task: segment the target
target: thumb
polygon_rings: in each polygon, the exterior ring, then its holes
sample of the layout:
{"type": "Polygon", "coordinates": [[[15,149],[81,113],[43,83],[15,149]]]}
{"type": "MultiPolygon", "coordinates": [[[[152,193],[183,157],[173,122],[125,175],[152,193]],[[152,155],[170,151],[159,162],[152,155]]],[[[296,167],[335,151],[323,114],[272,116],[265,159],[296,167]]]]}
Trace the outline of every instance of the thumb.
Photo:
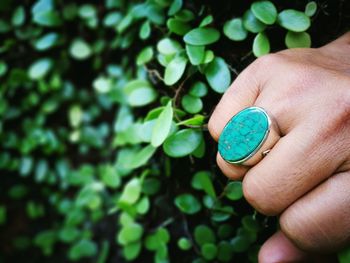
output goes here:
{"type": "Polygon", "coordinates": [[[322,263],[322,262],[326,263],[337,262],[336,257],[328,256],[321,255],[319,256],[305,252],[297,247],[280,231],[278,231],[264,243],[259,252],[259,263],[274,263],[291,262],[295,263],[300,262],[306,262],[310,263],[313,262],[322,263]]]}

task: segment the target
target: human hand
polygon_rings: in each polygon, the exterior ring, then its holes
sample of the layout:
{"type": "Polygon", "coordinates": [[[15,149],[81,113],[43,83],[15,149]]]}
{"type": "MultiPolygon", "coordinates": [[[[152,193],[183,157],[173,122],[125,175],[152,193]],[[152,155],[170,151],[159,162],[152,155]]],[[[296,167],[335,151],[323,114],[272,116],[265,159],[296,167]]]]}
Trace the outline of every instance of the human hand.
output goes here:
{"type": "Polygon", "coordinates": [[[215,110],[209,122],[209,130],[214,139],[218,140],[220,133],[231,117],[244,108],[251,106],[258,106],[263,108],[276,120],[282,136],[266,157],[253,167],[240,166],[225,162],[218,153],[216,162],[224,174],[231,179],[236,180],[243,179],[243,191],[246,199],[255,209],[266,215],[280,215],[279,219],[281,231],[277,233],[264,244],[259,255],[259,262],[292,262],[305,260],[308,255],[302,250],[319,253],[323,253],[335,251],[350,242],[350,32],[330,44],[317,49],[292,49],[261,57],[243,71],[224,95],[215,110]]]}

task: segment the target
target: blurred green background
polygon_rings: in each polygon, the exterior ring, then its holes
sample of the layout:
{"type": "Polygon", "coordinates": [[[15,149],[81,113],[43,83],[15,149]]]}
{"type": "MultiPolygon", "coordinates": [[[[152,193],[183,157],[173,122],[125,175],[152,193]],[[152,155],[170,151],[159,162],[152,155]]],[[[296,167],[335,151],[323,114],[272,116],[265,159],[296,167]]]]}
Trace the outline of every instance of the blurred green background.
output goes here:
{"type": "Polygon", "coordinates": [[[254,5],[248,1],[206,1],[158,0],[138,1],[116,0],[84,1],[54,0],[22,1],[0,0],[0,169],[1,173],[0,194],[0,262],[66,262],[70,261],[91,262],[255,262],[259,247],[277,228],[276,219],[259,215],[243,200],[241,182],[229,182],[220,172],[215,163],[216,146],[207,132],[206,122],[221,95],[238,74],[257,57],[289,47],[317,47],[334,39],[347,30],[350,24],[349,3],[341,0],[297,1],[265,1],[254,5]]]}

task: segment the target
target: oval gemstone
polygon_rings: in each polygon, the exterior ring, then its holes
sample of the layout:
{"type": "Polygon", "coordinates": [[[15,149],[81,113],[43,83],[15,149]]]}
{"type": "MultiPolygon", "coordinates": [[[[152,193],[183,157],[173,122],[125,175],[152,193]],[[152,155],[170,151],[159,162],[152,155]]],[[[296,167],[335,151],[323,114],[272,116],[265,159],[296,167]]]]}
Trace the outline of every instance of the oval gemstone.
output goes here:
{"type": "Polygon", "coordinates": [[[234,115],[224,128],[219,138],[219,152],[223,159],[232,163],[238,163],[242,162],[257,150],[262,144],[266,138],[269,130],[269,120],[265,111],[257,107],[249,107],[234,115]]]}

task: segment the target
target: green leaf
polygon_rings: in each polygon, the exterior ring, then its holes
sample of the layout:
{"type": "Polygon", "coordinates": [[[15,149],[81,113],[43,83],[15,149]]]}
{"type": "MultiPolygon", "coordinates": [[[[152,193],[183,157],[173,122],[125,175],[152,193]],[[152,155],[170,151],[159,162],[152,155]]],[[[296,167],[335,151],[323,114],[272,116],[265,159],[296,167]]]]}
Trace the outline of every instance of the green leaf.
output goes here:
{"type": "Polygon", "coordinates": [[[225,195],[228,199],[233,200],[233,201],[241,199],[243,197],[242,184],[241,182],[237,181],[235,182],[230,182],[225,188],[225,192],[224,190],[225,195]]]}
{"type": "Polygon", "coordinates": [[[140,38],[144,40],[150,37],[151,33],[151,26],[149,21],[148,20],[144,22],[141,27],[140,30],[139,34],[140,38]]]}
{"type": "Polygon", "coordinates": [[[182,250],[185,250],[186,251],[192,248],[192,244],[190,240],[187,238],[182,237],[182,238],[179,239],[177,243],[178,247],[182,250]]]}
{"type": "Polygon", "coordinates": [[[140,240],[142,236],[143,232],[143,228],[140,224],[136,223],[131,223],[121,227],[123,228],[119,231],[117,239],[119,244],[124,245],[130,244],[140,240]]]}
{"type": "Polygon", "coordinates": [[[92,52],[90,47],[84,40],[80,39],[75,39],[71,44],[69,50],[70,55],[74,58],[78,60],[84,60],[90,57],[92,52]]]}
{"type": "Polygon", "coordinates": [[[6,207],[2,205],[0,205],[0,225],[2,225],[6,223],[7,213],[6,207]]]}
{"type": "Polygon", "coordinates": [[[96,244],[92,241],[88,239],[82,239],[71,247],[68,254],[70,259],[72,260],[76,260],[80,259],[84,257],[91,257],[97,254],[97,248],[96,244]]]}
{"type": "Polygon", "coordinates": [[[268,1],[256,1],[258,2],[254,2],[251,6],[251,10],[257,19],[258,19],[262,22],[268,25],[270,25],[274,24],[277,18],[277,10],[275,6],[272,2],[268,1]]]}
{"type": "Polygon", "coordinates": [[[248,10],[244,13],[243,18],[243,25],[245,29],[253,33],[259,33],[264,31],[266,27],[266,25],[256,18],[252,11],[250,10],[248,10]]]}
{"type": "Polygon", "coordinates": [[[72,127],[77,127],[81,124],[83,113],[81,108],[80,105],[73,105],[69,110],[69,120],[72,127]]]}
{"type": "Polygon", "coordinates": [[[110,165],[104,165],[100,167],[99,172],[101,178],[103,182],[106,186],[114,189],[120,186],[121,182],[120,176],[117,171],[117,170],[114,166],[110,165]]]}
{"type": "Polygon", "coordinates": [[[189,32],[184,36],[184,40],[186,44],[188,44],[198,46],[202,46],[212,44],[218,41],[220,37],[220,32],[217,30],[213,28],[195,28],[189,32]]]}
{"type": "Polygon", "coordinates": [[[164,79],[165,84],[169,86],[173,85],[178,81],[180,80],[185,71],[187,63],[187,59],[181,56],[176,56],[167,66],[165,70],[164,79]]]}
{"type": "Polygon", "coordinates": [[[181,20],[187,22],[194,20],[195,16],[192,11],[191,11],[187,9],[182,9],[184,10],[180,10],[175,16],[176,18],[181,20]]]}
{"type": "Polygon", "coordinates": [[[190,24],[189,26],[186,22],[185,22],[179,19],[173,18],[169,18],[167,22],[167,26],[170,31],[178,35],[182,36],[186,34],[187,32],[191,30],[190,24]]]}
{"type": "Polygon", "coordinates": [[[165,140],[168,136],[170,132],[173,116],[172,100],[168,102],[168,103],[161,113],[158,117],[152,130],[152,135],[151,144],[155,147],[157,147],[161,145],[165,140]]]}
{"type": "Polygon", "coordinates": [[[6,74],[6,73],[8,69],[7,65],[4,61],[0,60],[0,77],[6,74]]]}
{"type": "Polygon", "coordinates": [[[231,75],[228,67],[226,63],[223,59],[219,57],[215,57],[215,59],[206,67],[204,72],[208,82],[213,90],[219,93],[224,93],[227,89],[231,83],[231,75]]]}
{"type": "Polygon", "coordinates": [[[144,197],[137,203],[136,207],[138,214],[146,214],[148,211],[150,207],[150,205],[149,198],[145,196],[146,197],[144,197]]]}
{"type": "Polygon", "coordinates": [[[211,15],[209,15],[205,17],[201,22],[199,26],[200,27],[205,27],[211,24],[214,20],[213,16],[211,15]]]}
{"type": "Polygon", "coordinates": [[[208,92],[208,88],[207,88],[206,84],[200,81],[196,81],[191,87],[189,91],[189,94],[195,97],[202,97],[206,96],[208,92]]]}
{"type": "Polygon", "coordinates": [[[126,260],[131,261],[137,258],[139,255],[141,251],[142,245],[141,247],[141,242],[135,242],[133,243],[127,244],[127,245],[123,247],[123,254],[126,260]]]}
{"type": "Polygon", "coordinates": [[[201,252],[204,259],[209,260],[209,261],[214,259],[216,257],[217,253],[218,250],[216,245],[215,244],[207,243],[208,244],[204,244],[201,248],[201,252]]]}
{"type": "Polygon", "coordinates": [[[151,87],[148,85],[141,85],[137,87],[136,87],[129,92],[128,95],[128,104],[134,107],[141,107],[151,103],[156,100],[157,96],[157,92],[151,87]]]}
{"type": "Polygon", "coordinates": [[[112,84],[110,78],[104,77],[105,76],[101,76],[99,77],[93,81],[93,85],[94,89],[100,93],[108,93],[111,89],[112,84]]]}
{"type": "Polygon", "coordinates": [[[200,171],[196,173],[195,174],[192,179],[191,183],[192,187],[198,190],[202,190],[206,192],[209,196],[214,197],[216,197],[215,189],[214,189],[210,174],[209,172],[205,171],[200,171]]]}
{"type": "Polygon", "coordinates": [[[128,14],[122,18],[122,19],[118,24],[117,28],[117,32],[120,33],[120,34],[125,32],[133,22],[134,20],[134,18],[130,12],[129,14],[128,14]]]}
{"type": "Polygon", "coordinates": [[[301,32],[297,33],[297,32],[288,31],[285,38],[285,43],[288,48],[307,48],[311,47],[311,39],[310,35],[306,32],[301,32]]]}
{"type": "Polygon", "coordinates": [[[221,241],[218,246],[218,250],[217,257],[219,261],[224,262],[231,262],[233,257],[234,252],[229,242],[225,241],[221,241]]]}
{"type": "Polygon", "coordinates": [[[236,41],[241,41],[247,38],[248,33],[246,29],[243,27],[243,23],[241,18],[235,18],[233,19],[228,21],[224,24],[223,31],[226,36],[230,39],[236,41]]]}
{"type": "Polygon", "coordinates": [[[59,15],[56,11],[52,10],[48,10],[48,11],[34,13],[34,16],[33,21],[39,25],[44,26],[50,27],[54,27],[58,26],[62,24],[62,22],[59,15]]]}
{"type": "Polygon", "coordinates": [[[149,46],[142,49],[142,50],[137,57],[136,62],[137,65],[139,66],[147,63],[152,60],[153,56],[153,50],[151,46],[149,46]]]}
{"type": "Polygon", "coordinates": [[[258,232],[260,229],[260,225],[258,221],[252,216],[251,216],[247,215],[249,216],[244,216],[242,219],[242,224],[245,229],[251,232],[258,232]]]}
{"type": "Polygon", "coordinates": [[[202,63],[202,64],[206,64],[210,63],[214,60],[215,56],[213,52],[214,51],[208,50],[206,50],[204,59],[202,63]]]}
{"type": "Polygon", "coordinates": [[[312,1],[308,3],[307,4],[305,8],[305,14],[310,17],[314,16],[317,10],[317,3],[314,1],[312,1]]]}
{"type": "Polygon", "coordinates": [[[295,10],[289,9],[281,12],[278,16],[278,23],[283,27],[288,30],[295,32],[302,32],[306,30],[310,27],[311,23],[310,19],[305,13],[295,10]]]}
{"type": "Polygon", "coordinates": [[[122,18],[122,16],[120,12],[113,12],[109,13],[104,17],[103,24],[106,27],[114,27],[119,23],[122,18]]]}
{"type": "Polygon", "coordinates": [[[36,40],[35,44],[34,44],[36,49],[40,51],[41,51],[47,50],[56,45],[59,38],[59,35],[56,33],[49,33],[36,40]]]}
{"type": "Polygon", "coordinates": [[[184,213],[189,214],[191,215],[199,212],[201,208],[201,204],[200,203],[193,195],[189,194],[181,194],[175,198],[175,204],[178,208],[180,210],[184,213]]]}
{"type": "Polygon", "coordinates": [[[168,11],[168,15],[171,16],[175,14],[179,11],[180,11],[181,8],[183,4],[183,0],[173,0],[173,1],[168,11]]]}
{"type": "Polygon", "coordinates": [[[186,125],[199,126],[203,124],[204,122],[205,117],[202,115],[195,115],[195,116],[177,123],[177,125],[186,125]]]}
{"type": "Polygon", "coordinates": [[[216,211],[213,211],[212,217],[211,217],[213,221],[220,222],[221,222],[228,220],[234,213],[235,215],[233,208],[230,206],[220,206],[216,205],[216,211]]]}
{"type": "Polygon", "coordinates": [[[206,225],[197,225],[194,231],[194,238],[198,245],[201,246],[208,243],[214,243],[216,242],[216,238],[213,230],[206,225]]]}
{"type": "Polygon", "coordinates": [[[218,229],[218,237],[223,240],[226,239],[227,239],[232,236],[233,233],[235,232],[236,228],[232,225],[229,223],[225,223],[227,224],[221,224],[218,229]]]}
{"type": "Polygon", "coordinates": [[[77,238],[79,237],[80,232],[77,228],[70,226],[66,226],[60,230],[59,235],[60,240],[66,243],[68,243],[72,242],[77,238]]]}
{"type": "Polygon", "coordinates": [[[30,66],[28,73],[29,77],[33,80],[36,80],[44,78],[50,70],[52,68],[53,64],[52,60],[48,58],[44,58],[36,61],[30,66]]]}
{"type": "Polygon", "coordinates": [[[249,248],[251,242],[250,241],[248,237],[240,235],[239,235],[235,237],[231,240],[231,246],[234,251],[234,252],[241,253],[245,251],[249,248]]]}
{"type": "Polygon", "coordinates": [[[253,44],[253,52],[256,57],[259,57],[269,53],[270,51],[270,43],[268,38],[265,33],[258,33],[254,39],[253,44]]]}
{"type": "Polygon", "coordinates": [[[12,21],[11,21],[13,26],[17,27],[23,25],[25,21],[25,10],[23,6],[18,6],[15,10],[12,16],[12,21]]]}
{"type": "Polygon", "coordinates": [[[175,54],[181,50],[183,49],[179,42],[169,38],[165,38],[158,42],[157,47],[158,52],[165,55],[171,55],[175,54]]]}
{"type": "Polygon", "coordinates": [[[201,99],[188,94],[182,97],[181,103],[182,107],[189,113],[193,114],[197,113],[201,111],[203,107],[203,103],[201,99]]]}
{"type": "Polygon", "coordinates": [[[125,185],[121,196],[119,200],[120,203],[124,204],[131,205],[135,204],[138,200],[140,196],[141,192],[141,180],[137,178],[133,178],[126,184],[125,185]]]}
{"type": "Polygon", "coordinates": [[[159,181],[160,180],[158,180],[154,178],[146,178],[143,183],[142,188],[142,192],[147,195],[152,195],[156,194],[159,190],[161,185],[159,181]]]}
{"type": "Polygon", "coordinates": [[[350,262],[350,247],[343,249],[337,254],[338,256],[339,263],[346,263],[350,262]]]}
{"type": "Polygon", "coordinates": [[[197,131],[193,129],[184,129],[177,132],[166,139],[163,145],[163,149],[168,156],[176,158],[179,157],[183,157],[192,153],[200,144],[202,139],[202,135],[200,131],[197,131]]]}
{"type": "Polygon", "coordinates": [[[81,6],[80,5],[79,11],[79,13],[78,11],[80,17],[86,19],[94,19],[96,16],[97,12],[95,6],[94,6],[90,4],[85,4],[81,6]]]}
{"type": "Polygon", "coordinates": [[[203,46],[198,46],[186,45],[186,51],[190,61],[192,65],[197,65],[201,64],[204,58],[205,54],[205,47],[203,46]]]}
{"type": "Polygon", "coordinates": [[[130,169],[135,169],[147,164],[147,163],[151,157],[152,157],[156,150],[157,149],[153,146],[151,145],[148,145],[138,152],[137,153],[134,157],[132,161],[129,166],[126,167],[130,169]]]}
{"type": "Polygon", "coordinates": [[[20,168],[19,173],[23,176],[28,176],[31,171],[33,167],[33,159],[30,157],[23,157],[21,160],[20,164],[20,168]]]}

